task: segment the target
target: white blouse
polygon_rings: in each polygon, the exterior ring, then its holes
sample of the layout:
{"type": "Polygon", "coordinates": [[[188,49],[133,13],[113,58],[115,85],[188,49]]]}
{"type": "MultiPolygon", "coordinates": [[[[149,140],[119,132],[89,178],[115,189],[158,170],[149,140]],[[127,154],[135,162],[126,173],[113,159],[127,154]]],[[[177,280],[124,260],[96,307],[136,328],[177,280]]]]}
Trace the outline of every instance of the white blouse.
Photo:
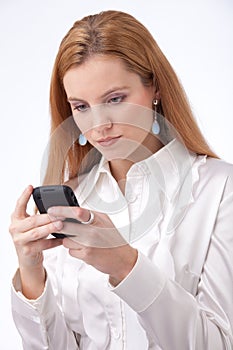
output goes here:
{"type": "Polygon", "coordinates": [[[139,251],[138,260],[130,273],[115,289],[108,284],[108,276],[79,260],[70,256],[67,250],[62,246],[45,253],[45,265],[47,273],[47,280],[44,292],[37,300],[28,300],[22,295],[19,272],[14,276],[12,290],[12,306],[15,323],[22,337],[24,349],[31,350],[53,349],[58,350],[147,350],[233,350],[233,166],[223,161],[193,154],[187,151],[180,142],[174,140],[155,154],[131,167],[127,175],[125,191],[123,196],[109,170],[108,164],[104,159],[87,175],[81,178],[76,193],[80,206],[107,213],[123,237],[139,251]]]}

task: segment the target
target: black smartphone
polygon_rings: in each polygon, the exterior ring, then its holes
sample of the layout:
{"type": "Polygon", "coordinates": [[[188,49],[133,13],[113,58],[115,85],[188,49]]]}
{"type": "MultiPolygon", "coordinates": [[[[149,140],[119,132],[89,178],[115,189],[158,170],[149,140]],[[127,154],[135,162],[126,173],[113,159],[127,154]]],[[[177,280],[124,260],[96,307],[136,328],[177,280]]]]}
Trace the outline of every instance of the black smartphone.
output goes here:
{"type": "MultiPolygon", "coordinates": [[[[41,186],[34,188],[33,193],[33,198],[38,209],[41,214],[46,213],[49,207],[56,206],[79,206],[77,199],[73,191],[69,186],[65,185],[49,185],[47,186],[41,186]]],[[[63,238],[67,236],[60,233],[53,233],[51,234],[57,238],[63,238]]],[[[80,223],[79,221],[71,218],[67,218],[66,221],[80,223]]]]}

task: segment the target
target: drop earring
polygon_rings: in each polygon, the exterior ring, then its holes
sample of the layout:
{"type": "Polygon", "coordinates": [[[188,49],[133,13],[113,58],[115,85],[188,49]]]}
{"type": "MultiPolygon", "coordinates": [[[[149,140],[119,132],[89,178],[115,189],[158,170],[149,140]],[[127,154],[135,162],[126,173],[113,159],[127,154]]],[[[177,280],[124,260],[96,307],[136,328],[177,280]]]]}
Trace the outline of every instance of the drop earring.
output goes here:
{"type": "Polygon", "coordinates": [[[80,134],[78,140],[80,146],[85,146],[87,144],[87,140],[85,136],[82,134],[80,134]]]}
{"type": "Polygon", "coordinates": [[[160,126],[157,120],[157,114],[156,107],[158,104],[158,100],[156,99],[154,100],[153,101],[153,105],[155,106],[154,113],[154,118],[152,126],[152,132],[154,135],[158,135],[160,132],[160,126]]]}

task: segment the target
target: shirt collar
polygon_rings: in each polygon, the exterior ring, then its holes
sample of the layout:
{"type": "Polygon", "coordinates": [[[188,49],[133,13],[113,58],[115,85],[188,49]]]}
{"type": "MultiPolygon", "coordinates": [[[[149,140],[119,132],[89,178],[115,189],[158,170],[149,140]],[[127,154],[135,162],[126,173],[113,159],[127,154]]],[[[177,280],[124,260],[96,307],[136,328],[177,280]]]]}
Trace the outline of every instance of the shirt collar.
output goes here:
{"type": "MultiPolygon", "coordinates": [[[[188,193],[192,190],[192,167],[197,155],[187,150],[187,149],[179,140],[174,139],[149,157],[132,165],[127,174],[127,178],[137,176],[153,175],[158,186],[165,194],[168,200],[171,201],[176,196],[177,192],[186,179],[188,193]]],[[[86,199],[103,176],[112,177],[110,170],[108,161],[103,157],[102,157],[99,164],[95,165],[89,173],[84,176],[85,180],[82,178],[76,191],[81,206],[86,199]]]]}

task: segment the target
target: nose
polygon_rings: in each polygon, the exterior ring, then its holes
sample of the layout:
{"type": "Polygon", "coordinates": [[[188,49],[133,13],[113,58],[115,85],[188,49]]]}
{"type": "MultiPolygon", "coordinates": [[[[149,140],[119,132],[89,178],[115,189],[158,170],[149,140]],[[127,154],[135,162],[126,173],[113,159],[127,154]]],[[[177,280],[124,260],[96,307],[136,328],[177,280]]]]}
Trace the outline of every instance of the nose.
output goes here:
{"type": "Polygon", "coordinates": [[[91,114],[92,114],[91,121],[91,129],[96,132],[98,133],[102,133],[104,130],[109,129],[112,127],[112,122],[110,116],[110,111],[106,107],[102,105],[98,105],[93,108],[91,114]]]}
{"type": "Polygon", "coordinates": [[[83,134],[84,133],[94,131],[100,133],[107,129],[111,128],[113,124],[112,119],[110,116],[110,111],[102,105],[95,105],[86,111],[82,113],[78,113],[77,115],[74,115],[74,119],[77,125],[83,134]]]}
{"type": "Polygon", "coordinates": [[[98,124],[94,126],[92,130],[98,133],[99,134],[104,132],[104,130],[109,129],[112,127],[112,123],[110,119],[106,120],[105,122],[101,123],[98,124]]]}

